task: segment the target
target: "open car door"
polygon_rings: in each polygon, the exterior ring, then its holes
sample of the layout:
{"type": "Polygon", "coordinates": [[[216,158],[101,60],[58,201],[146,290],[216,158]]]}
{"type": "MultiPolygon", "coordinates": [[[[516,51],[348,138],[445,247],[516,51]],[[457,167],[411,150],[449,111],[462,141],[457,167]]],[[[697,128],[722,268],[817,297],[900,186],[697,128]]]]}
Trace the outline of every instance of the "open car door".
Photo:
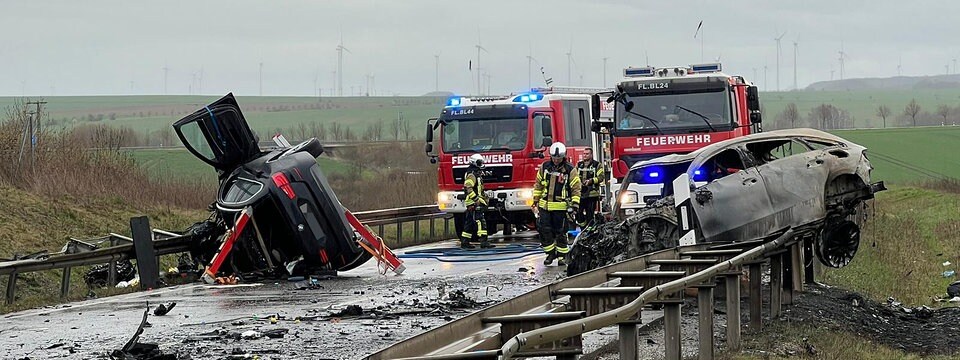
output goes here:
{"type": "Polygon", "coordinates": [[[173,126],[179,138],[190,152],[222,173],[228,173],[237,167],[258,156],[261,152],[256,139],[244,118],[232,93],[197,111],[177,121],[173,126]]]}

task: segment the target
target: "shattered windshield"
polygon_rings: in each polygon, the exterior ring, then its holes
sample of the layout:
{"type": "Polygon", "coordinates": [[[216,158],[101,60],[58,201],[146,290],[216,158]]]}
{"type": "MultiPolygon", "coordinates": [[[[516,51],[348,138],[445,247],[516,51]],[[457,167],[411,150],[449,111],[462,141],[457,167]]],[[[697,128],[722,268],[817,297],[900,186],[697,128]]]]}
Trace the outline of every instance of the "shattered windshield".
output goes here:
{"type": "Polygon", "coordinates": [[[623,104],[618,103],[616,109],[616,130],[640,133],[657,133],[657,127],[663,132],[674,132],[686,130],[729,130],[734,125],[731,104],[731,95],[726,85],[718,81],[706,82],[701,78],[698,83],[686,82],[679,80],[661,80],[633,83],[632,89],[629,87],[625,89],[627,93],[626,100],[634,104],[631,113],[626,111],[623,104]]]}
{"type": "Polygon", "coordinates": [[[442,148],[445,153],[464,151],[475,152],[493,150],[521,150],[526,146],[527,130],[527,118],[507,118],[505,119],[486,119],[452,120],[443,125],[442,148]]]}

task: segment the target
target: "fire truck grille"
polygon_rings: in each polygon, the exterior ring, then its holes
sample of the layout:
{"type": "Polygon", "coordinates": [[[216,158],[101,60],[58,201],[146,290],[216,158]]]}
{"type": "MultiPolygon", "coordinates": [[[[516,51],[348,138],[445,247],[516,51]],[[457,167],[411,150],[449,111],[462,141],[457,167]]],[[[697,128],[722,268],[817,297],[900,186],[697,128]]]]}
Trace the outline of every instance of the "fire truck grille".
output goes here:
{"type": "MultiPolygon", "coordinates": [[[[512,179],[512,165],[508,166],[489,166],[481,170],[482,176],[482,181],[485,183],[499,183],[510,182],[512,179]]],[[[454,179],[456,184],[461,184],[464,182],[464,178],[467,168],[454,168],[453,171],[454,179]]]]}

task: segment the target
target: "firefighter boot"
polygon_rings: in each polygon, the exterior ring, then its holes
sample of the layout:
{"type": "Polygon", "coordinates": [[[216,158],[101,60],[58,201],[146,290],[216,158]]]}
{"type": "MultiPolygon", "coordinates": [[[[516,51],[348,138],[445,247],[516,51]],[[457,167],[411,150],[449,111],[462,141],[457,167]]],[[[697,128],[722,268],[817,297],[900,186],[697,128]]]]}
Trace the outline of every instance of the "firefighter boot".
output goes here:
{"type": "Polygon", "coordinates": [[[484,249],[494,248],[495,246],[489,242],[489,240],[487,236],[483,236],[481,239],[480,247],[484,249]]]}
{"type": "Polygon", "coordinates": [[[547,256],[544,260],[544,265],[552,265],[552,264],[557,257],[557,252],[554,250],[547,252],[547,256]]]}
{"type": "Polygon", "coordinates": [[[460,248],[463,249],[474,249],[475,247],[474,245],[470,244],[470,243],[469,239],[465,238],[461,238],[460,241],[460,248]]]}

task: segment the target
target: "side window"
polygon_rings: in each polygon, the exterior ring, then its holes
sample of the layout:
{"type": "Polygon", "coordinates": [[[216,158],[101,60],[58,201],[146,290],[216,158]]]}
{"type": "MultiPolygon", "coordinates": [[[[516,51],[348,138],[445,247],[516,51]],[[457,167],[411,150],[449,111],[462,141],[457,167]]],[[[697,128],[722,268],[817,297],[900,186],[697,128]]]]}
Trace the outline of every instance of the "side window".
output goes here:
{"type": "MultiPolygon", "coordinates": [[[[543,114],[539,114],[533,117],[534,136],[534,140],[533,138],[535,148],[539,148],[543,147],[542,141],[545,136],[544,128],[542,122],[543,119],[550,119],[550,116],[543,114]]],[[[549,132],[553,133],[551,128],[549,132]]]]}
{"type": "Polygon", "coordinates": [[[758,165],[762,165],[783,158],[804,153],[812,150],[802,142],[792,139],[778,139],[774,140],[763,141],[747,144],[746,147],[754,159],[757,161],[758,165]]]}
{"type": "Polygon", "coordinates": [[[817,140],[805,139],[806,144],[807,144],[815,150],[821,150],[826,148],[840,146],[840,144],[827,141],[823,140],[817,140]]]}
{"type": "Polygon", "coordinates": [[[698,171],[705,171],[707,180],[712,181],[719,179],[731,174],[734,174],[746,168],[739,152],[734,149],[727,149],[717,154],[713,157],[705,162],[703,168],[698,171]]]}
{"type": "Polygon", "coordinates": [[[563,100],[564,112],[564,124],[567,141],[567,146],[591,146],[589,122],[589,103],[585,100],[563,100]]]}

